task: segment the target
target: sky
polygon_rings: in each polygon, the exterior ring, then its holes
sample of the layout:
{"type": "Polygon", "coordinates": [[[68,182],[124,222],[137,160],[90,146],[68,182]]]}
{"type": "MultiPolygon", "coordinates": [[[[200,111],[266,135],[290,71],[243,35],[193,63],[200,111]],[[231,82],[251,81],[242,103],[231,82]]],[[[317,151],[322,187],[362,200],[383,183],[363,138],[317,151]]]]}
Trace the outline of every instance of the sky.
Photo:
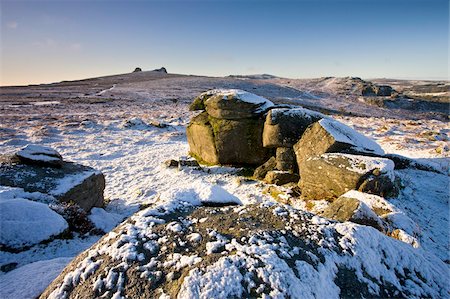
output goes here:
{"type": "Polygon", "coordinates": [[[222,76],[233,74],[257,74],[266,73],[289,78],[312,78],[326,76],[354,76],[370,78],[448,79],[449,59],[449,0],[350,0],[258,1],[254,0],[228,1],[223,0],[197,1],[193,0],[177,1],[95,1],[91,0],[15,1],[0,0],[1,18],[1,44],[0,85],[20,85],[55,82],[131,72],[136,67],[149,70],[165,66],[170,73],[222,76]]]}

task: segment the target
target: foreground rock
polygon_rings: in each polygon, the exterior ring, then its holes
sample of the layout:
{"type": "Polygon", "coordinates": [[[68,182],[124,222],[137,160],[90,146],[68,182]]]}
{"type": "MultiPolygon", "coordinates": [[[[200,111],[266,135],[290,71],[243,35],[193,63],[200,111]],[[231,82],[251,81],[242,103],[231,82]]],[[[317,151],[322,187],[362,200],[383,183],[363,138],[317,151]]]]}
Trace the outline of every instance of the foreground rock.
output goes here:
{"type": "Polygon", "coordinates": [[[376,142],[361,134],[349,127],[337,121],[330,119],[322,119],[309,127],[304,133],[299,141],[294,146],[295,152],[299,165],[309,157],[316,156],[326,153],[340,152],[367,155],[382,155],[385,153],[376,142]]]}
{"type": "Polygon", "coordinates": [[[368,298],[395,297],[445,297],[449,290],[446,280],[447,268],[443,262],[421,250],[387,237],[373,229],[349,223],[331,223],[305,212],[280,206],[252,205],[248,206],[217,208],[181,206],[170,212],[160,207],[149,208],[136,214],[72,261],[39,298],[90,298],[99,297],[156,298],[164,295],[173,298],[243,298],[267,296],[272,297],[315,298],[362,297],[368,298]]]}
{"type": "Polygon", "coordinates": [[[357,190],[383,196],[389,196],[396,192],[394,182],[395,176],[393,172],[394,168],[394,163],[390,160],[382,158],[334,153],[328,153],[317,156],[313,156],[301,162],[299,166],[300,172],[300,178],[299,186],[302,191],[302,197],[318,200],[323,199],[332,200],[336,198],[350,190],[357,190]]]}
{"type": "Polygon", "coordinates": [[[104,203],[103,191],[105,187],[105,179],[103,174],[90,167],[68,162],[62,162],[58,168],[32,164],[25,164],[15,157],[7,157],[2,160],[0,164],[0,185],[6,186],[23,188],[26,192],[39,192],[53,196],[61,202],[74,202],[88,212],[93,207],[103,207],[104,203]]]}
{"type": "Polygon", "coordinates": [[[255,95],[239,90],[215,90],[203,94],[199,97],[204,100],[204,104],[206,111],[193,118],[187,128],[187,136],[191,155],[195,157],[200,162],[208,164],[241,165],[259,165],[265,162],[270,156],[270,150],[266,149],[262,146],[262,133],[264,120],[262,116],[266,109],[273,105],[270,101],[255,95]]]}

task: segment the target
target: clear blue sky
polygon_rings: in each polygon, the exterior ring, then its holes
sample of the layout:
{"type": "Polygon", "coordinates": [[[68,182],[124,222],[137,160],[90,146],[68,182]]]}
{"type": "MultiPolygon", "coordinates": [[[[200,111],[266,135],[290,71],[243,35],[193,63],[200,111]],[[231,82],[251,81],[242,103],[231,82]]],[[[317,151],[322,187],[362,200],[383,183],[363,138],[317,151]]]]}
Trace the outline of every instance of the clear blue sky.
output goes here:
{"type": "Polygon", "coordinates": [[[1,85],[52,82],[128,72],[139,66],[145,70],[166,66],[168,72],[219,76],[233,74],[269,73],[290,78],[307,78],[325,76],[342,76],[445,79],[448,75],[449,0],[339,0],[295,1],[81,1],[1,1],[1,85]]]}

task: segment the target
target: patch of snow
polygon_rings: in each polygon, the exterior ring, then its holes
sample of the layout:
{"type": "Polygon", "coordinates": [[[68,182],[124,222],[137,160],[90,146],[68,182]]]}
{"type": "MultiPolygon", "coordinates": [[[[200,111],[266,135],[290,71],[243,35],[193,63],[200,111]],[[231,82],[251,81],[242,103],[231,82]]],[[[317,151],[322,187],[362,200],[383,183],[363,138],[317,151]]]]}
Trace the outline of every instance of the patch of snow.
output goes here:
{"type": "Polygon", "coordinates": [[[121,215],[113,213],[110,213],[101,208],[99,208],[93,207],[90,212],[89,216],[88,217],[96,227],[104,231],[104,232],[108,232],[112,230],[119,223],[125,218],[121,215]]]}
{"type": "MultiPolygon", "coordinates": [[[[235,98],[243,102],[254,104],[258,106],[257,112],[262,112],[275,105],[272,102],[265,98],[246,91],[241,90],[237,89],[217,89],[215,90],[208,91],[208,95],[215,95],[222,96],[225,101],[230,97],[235,98]]],[[[205,101],[207,103],[209,99],[205,101]]]]}
{"type": "Polygon", "coordinates": [[[72,258],[63,257],[54,259],[35,262],[16,269],[0,276],[0,297],[3,299],[22,299],[37,298],[45,289],[61,272],[66,265],[70,262],[72,258]]]}
{"type": "Polygon", "coordinates": [[[47,162],[54,161],[59,161],[62,159],[60,154],[55,150],[49,147],[31,144],[29,144],[16,153],[18,156],[26,158],[31,160],[47,162]]]}
{"type": "Polygon", "coordinates": [[[62,216],[53,211],[45,204],[20,198],[0,201],[0,226],[1,230],[0,239],[0,243],[9,247],[18,248],[33,245],[50,238],[61,233],[68,228],[68,225],[62,216]]]}

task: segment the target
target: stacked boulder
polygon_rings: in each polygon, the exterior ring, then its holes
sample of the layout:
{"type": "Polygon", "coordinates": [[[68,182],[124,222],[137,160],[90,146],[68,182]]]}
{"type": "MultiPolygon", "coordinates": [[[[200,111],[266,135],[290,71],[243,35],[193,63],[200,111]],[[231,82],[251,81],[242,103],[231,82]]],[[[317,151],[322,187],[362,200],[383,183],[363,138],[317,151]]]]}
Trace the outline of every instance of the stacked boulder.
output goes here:
{"type": "Polygon", "coordinates": [[[320,113],[299,107],[276,106],[264,98],[239,90],[213,90],[204,93],[195,99],[191,106],[192,110],[207,110],[192,119],[187,131],[191,154],[201,162],[212,164],[243,165],[261,165],[255,170],[254,177],[271,184],[282,185],[294,182],[300,187],[302,198],[309,200],[333,200],[350,190],[357,190],[383,196],[390,195],[394,190],[394,163],[389,159],[383,158],[384,152],[377,143],[347,126],[320,113]]]}
{"type": "Polygon", "coordinates": [[[262,137],[265,113],[273,104],[269,100],[241,90],[213,90],[202,94],[196,99],[191,107],[192,110],[206,110],[193,118],[187,128],[187,136],[191,155],[204,164],[243,165],[262,165],[270,156],[270,150],[263,147],[262,137]]]}

